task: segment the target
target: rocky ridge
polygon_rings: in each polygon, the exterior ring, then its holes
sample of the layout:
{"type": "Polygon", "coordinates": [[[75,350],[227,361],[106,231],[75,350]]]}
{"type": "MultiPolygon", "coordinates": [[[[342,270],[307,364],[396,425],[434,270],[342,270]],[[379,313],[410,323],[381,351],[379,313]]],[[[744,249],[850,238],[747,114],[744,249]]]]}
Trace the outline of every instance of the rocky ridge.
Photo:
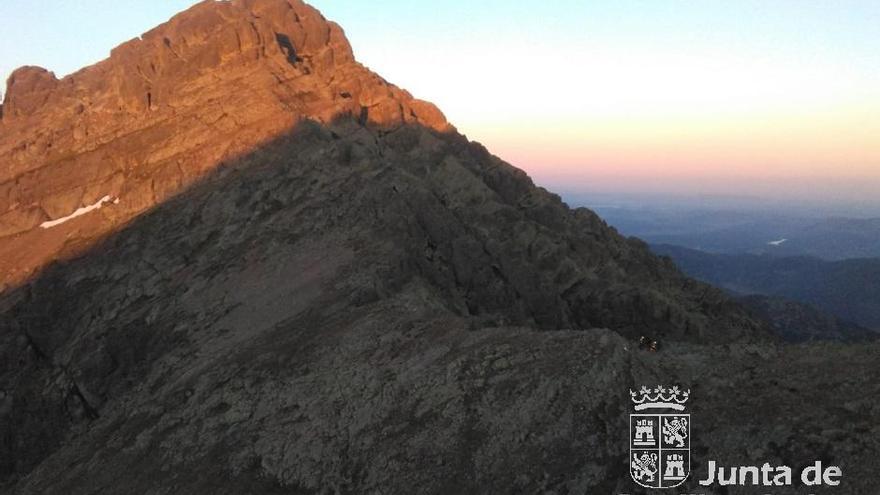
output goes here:
{"type": "Polygon", "coordinates": [[[418,100],[357,63],[340,27],[324,19],[317,10],[301,2],[236,0],[231,2],[204,1],[149,32],[114,49],[108,59],[59,80],[52,73],[37,67],[21,67],[9,77],[0,130],[0,275],[7,284],[21,282],[51,259],[77,248],[76,240],[88,241],[110,232],[126,221],[175,194],[224,162],[245,153],[306,119],[324,123],[348,115],[367,125],[388,126],[411,123],[442,131],[452,129],[434,105],[418,100]],[[48,233],[36,228],[43,222],[66,216],[81,206],[91,204],[106,195],[121,199],[117,207],[105,209],[99,222],[82,221],[61,228],[65,234],[48,233]]]}

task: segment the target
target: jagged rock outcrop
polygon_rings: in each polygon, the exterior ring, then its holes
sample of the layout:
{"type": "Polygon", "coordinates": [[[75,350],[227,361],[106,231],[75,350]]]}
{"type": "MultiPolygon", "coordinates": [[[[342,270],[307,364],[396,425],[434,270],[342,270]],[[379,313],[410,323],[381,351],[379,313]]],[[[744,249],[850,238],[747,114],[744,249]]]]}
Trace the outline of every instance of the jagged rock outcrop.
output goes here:
{"type": "Polygon", "coordinates": [[[11,120],[17,117],[33,114],[44,106],[52,92],[58,86],[58,81],[54,74],[40,67],[27,66],[18,69],[11,74],[7,82],[6,97],[4,101],[5,119],[11,120]]]}
{"type": "MultiPolygon", "coordinates": [[[[637,240],[623,238],[589,210],[572,210],[524,174],[455,132],[436,108],[389,84],[355,62],[340,28],[296,0],[203,2],[115,51],[108,60],[60,80],[33,68],[16,73],[0,127],[3,278],[7,286],[0,300],[0,486],[12,493],[607,493],[627,491],[627,389],[643,383],[675,382],[694,389],[705,426],[694,452],[739,460],[746,448],[764,448],[769,461],[798,462],[815,449],[864,474],[879,446],[869,438],[837,447],[837,430],[823,428],[808,440],[757,420],[769,394],[780,399],[779,414],[790,414],[810,390],[799,386],[834,375],[838,354],[872,372],[876,347],[779,347],[763,325],[716,289],[687,278],[637,240]],[[663,340],[663,353],[643,353],[634,343],[644,333],[663,340]],[[731,408],[729,393],[752,392],[731,408]],[[68,219],[55,227],[41,228],[41,222],[68,219]]],[[[805,428],[834,416],[872,432],[870,402],[859,402],[856,382],[820,391],[827,398],[803,417],[805,428]]]]}
{"type": "Polygon", "coordinates": [[[0,128],[0,279],[18,283],[52,258],[72,248],[57,239],[61,237],[95,239],[196,181],[225,160],[232,159],[306,119],[327,123],[346,114],[370,124],[389,128],[409,122],[442,131],[451,129],[439,109],[390,84],[354,61],[351,49],[340,28],[302,1],[236,1],[228,2],[205,1],[147,33],[114,49],[109,59],[59,80],[43,69],[28,67],[17,70],[9,79],[4,113],[0,128]],[[121,199],[115,207],[106,209],[99,223],[83,220],[60,228],[65,234],[46,235],[36,229],[42,222],[62,217],[107,195],[121,199]]]}

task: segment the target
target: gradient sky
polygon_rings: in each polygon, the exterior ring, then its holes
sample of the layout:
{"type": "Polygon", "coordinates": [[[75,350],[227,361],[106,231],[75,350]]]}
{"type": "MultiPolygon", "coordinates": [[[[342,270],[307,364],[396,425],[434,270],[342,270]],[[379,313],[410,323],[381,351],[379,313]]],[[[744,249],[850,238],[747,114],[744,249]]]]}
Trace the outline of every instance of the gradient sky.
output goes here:
{"type": "MultiPolygon", "coordinates": [[[[510,0],[423,2],[406,1],[316,0],[310,2],[344,27],[360,61],[417,96],[437,103],[458,129],[551,188],[662,193],[737,194],[830,200],[880,199],[880,3],[875,0],[647,0],[514,2],[510,0]]],[[[0,5],[0,77],[22,64],[43,65],[60,76],[107,56],[112,47],[143,32],[195,2],[187,0],[1,0],[0,5]]]]}

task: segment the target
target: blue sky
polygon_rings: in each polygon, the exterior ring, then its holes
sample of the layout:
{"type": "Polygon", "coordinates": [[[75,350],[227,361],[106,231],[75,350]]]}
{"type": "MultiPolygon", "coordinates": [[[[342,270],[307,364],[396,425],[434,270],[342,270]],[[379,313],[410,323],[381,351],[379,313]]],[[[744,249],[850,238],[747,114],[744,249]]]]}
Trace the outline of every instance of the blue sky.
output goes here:
{"type": "MultiPolygon", "coordinates": [[[[680,192],[684,191],[808,195],[822,187],[823,194],[845,197],[873,197],[880,183],[880,41],[880,0],[553,0],[522,2],[506,0],[423,2],[411,1],[315,0],[311,3],[344,27],[360,61],[417,96],[435,102],[458,128],[547,185],[597,184],[618,189],[680,192]]],[[[1,0],[0,5],[0,78],[24,63],[43,66],[62,76],[107,56],[111,48],[146,31],[195,2],[187,0],[1,0]]]]}

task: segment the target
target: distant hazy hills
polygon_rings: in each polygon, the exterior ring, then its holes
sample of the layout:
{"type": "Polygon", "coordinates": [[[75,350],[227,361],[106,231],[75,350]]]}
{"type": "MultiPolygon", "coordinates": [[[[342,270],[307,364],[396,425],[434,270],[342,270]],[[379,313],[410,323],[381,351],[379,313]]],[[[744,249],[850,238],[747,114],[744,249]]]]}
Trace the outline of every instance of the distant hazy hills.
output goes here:
{"type": "Polygon", "coordinates": [[[652,244],[671,244],[709,252],[732,254],[746,253],[776,256],[810,256],[828,260],[880,257],[880,218],[845,218],[841,217],[819,218],[800,217],[796,215],[769,214],[762,212],[727,211],[689,209],[655,209],[600,207],[595,210],[606,220],[624,234],[638,237],[652,244]]]}
{"type": "Polygon", "coordinates": [[[759,295],[740,296],[739,301],[758,317],[768,322],[779,336],[789,342],[799,342],[825,340],[856,342],[880,338],[880,334],[857,324],[846,321],[827,312],[821,311],[810,305],[779,297],[759,295]]]}
{"type": "Polygon", "coordinates": [[[855,340],[873,336],[867,332],[880,330],[880,218],[848,218],[837,216],[820,217],[821,212],[799,209],[715,207],[673,203],[616,205],[610,200],[608,205],[593,207],[603,218],[622,233],[640,238],[650,243],[657,254],[669,256],[687,274],[740,295],[740,301],[759,317],[769,322],[778,334],[790,341],[822,339],[855,340]]]}
{"type": "Polygon", "coordinates": [[[738,294],[758,294],[781,297],[809,304],[843,319],[874,330],[880,330],[880,258],[852,259],[832,262],[804,256],[794,257],[778,257],[766,255],[742,254],[715,254],[677,246],[656,244],[651,247],[658,254],[668,256],[687,274],[738,294]]]}

